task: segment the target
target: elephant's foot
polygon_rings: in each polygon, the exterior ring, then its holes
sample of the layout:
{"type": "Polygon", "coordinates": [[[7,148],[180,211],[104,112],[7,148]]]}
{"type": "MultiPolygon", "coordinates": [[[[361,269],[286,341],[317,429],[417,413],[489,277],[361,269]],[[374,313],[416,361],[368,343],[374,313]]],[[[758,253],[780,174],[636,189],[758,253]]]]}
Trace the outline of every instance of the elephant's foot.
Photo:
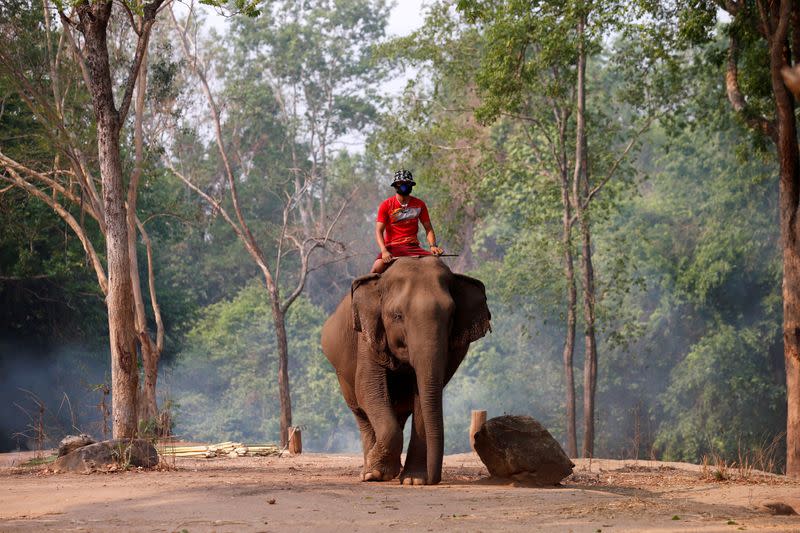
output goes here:
{"type": "Polygon", "coordinates": [[[400,475],[400,480],[401,484],[406,485],[427,485],[427,473],[424,469],[422,470],[408,468],[404,468],[400,475]]]}
{"type": "Polygon", "coordinates": [[[392,473],[391,471],[386,471],[376,468],[369,471],[362,473],[362,481],[389,481],[393,479],[397,476],[396,472],[392,473]]]}
{"type": "Polygon", "coordinates": [[[370,452],[362,474],[362,481],[388,481],[394,479],[400,473],[401,467],[399,453],[395,458],[386,453],[380,453],[379,447],[375,446],[370,452]]]}

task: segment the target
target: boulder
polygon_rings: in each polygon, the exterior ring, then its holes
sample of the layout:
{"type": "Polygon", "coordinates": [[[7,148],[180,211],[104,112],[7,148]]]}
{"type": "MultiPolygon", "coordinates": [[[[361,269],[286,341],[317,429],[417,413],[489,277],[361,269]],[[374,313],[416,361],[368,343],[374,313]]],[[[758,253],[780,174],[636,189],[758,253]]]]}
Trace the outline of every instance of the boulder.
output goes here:
{"type": "Polygon", "coordinates": [[[796,515],[798,514],[793,507],[785,503],[776,501],[768,501],[770,502],[765,502],[761,505],[765,510],[775,515],[796,515]]]}
{"type": "Polygon", "coordinates": [[[64,455],[57,458],[53,466],[55,472],[66,472],[89,473],[96,471],[106,471],[130,466],[143,467],[152,467],[158,465],[159,457],[154,445],[148,441],[140,439],[132,440],[120,439],[100,442],[80,447],[64,455]]]}
{"type": "Polygon", "coordinates": [[[72,435],[68,435],[60,441],[58,451],[58,457],[66,455],[74,450],[84,446],[96,443],[96,441],[86,434],[81,434],[76,436],[72,435]]]}
{"type": "Polygon", "coordinates": [[[508,478],[528,484],[545,485],[555,485],[571,474],[575,465],[570,460],[559,444],[541,424],[531,417],[508,415],[489,419],[475,435],[475,450],[493,477],[508,478]]]}

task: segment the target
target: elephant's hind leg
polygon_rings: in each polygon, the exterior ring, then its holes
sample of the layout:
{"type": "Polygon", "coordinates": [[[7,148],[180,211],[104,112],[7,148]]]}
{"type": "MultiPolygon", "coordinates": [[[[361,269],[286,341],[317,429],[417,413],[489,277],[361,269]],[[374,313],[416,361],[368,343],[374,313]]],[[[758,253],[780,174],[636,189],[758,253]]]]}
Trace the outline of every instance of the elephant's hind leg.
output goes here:
{"type": "Polygon", "coordinates": [[[360,431],[364,459],[361,476],[362,481],[366,480],[368,461],[368,456],[375,444],[376,439],[374,430],[363,410],[357,407],[351,407],[360,431]]]}

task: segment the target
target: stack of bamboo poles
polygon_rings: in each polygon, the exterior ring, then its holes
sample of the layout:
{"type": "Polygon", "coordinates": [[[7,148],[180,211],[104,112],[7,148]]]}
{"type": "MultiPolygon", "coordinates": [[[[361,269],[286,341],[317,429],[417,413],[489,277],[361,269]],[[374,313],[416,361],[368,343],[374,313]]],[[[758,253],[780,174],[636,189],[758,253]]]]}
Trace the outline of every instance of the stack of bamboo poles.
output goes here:
{"type": "Polygon", "coordinates": [[[266,456],[280,454],[280,449],[277,445],[271,444],[258,444],[248,445],[241,443],[228,441],[222,443],[210,445],[188,446],[180,446],[166,445],[160,452],[164,455],[168,455],[178,457],[204,457],[208,458],[219,457],[266,456]]]}

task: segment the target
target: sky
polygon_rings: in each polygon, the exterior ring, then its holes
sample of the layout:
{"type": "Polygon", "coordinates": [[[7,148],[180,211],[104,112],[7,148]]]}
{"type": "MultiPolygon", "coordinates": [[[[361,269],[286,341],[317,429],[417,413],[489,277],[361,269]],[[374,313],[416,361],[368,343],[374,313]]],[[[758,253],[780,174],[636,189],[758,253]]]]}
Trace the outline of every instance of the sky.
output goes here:
{"type": "Polygon", "coordinates": [[[397,0],[389,20],[388,29],[389,36],[402,36],[407,35],[422,25],[424,16],[423,0],[397,0]]]}

